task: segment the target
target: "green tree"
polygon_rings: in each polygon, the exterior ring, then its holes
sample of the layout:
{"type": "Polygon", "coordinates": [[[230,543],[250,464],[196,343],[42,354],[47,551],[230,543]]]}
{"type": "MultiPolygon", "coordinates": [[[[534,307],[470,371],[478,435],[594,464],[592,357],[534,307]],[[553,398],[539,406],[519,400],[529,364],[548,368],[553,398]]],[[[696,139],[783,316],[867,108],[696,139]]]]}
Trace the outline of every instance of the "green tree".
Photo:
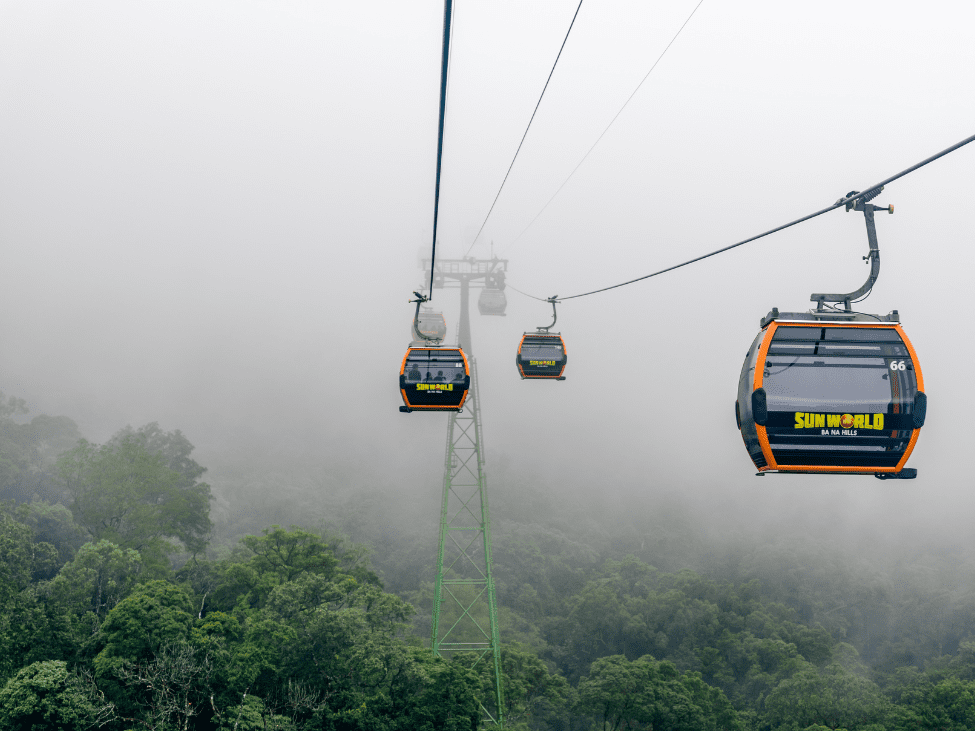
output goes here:
{"type": "Polygon", "coordinates": [[[740,729],[741,725],[736,714],[720,690],[706,686],[697,674],[682,677],[674,665],[666,661],[658,662],[647,656],[633,662],[620,655],[598,659],[592,665],[590,674],[580,682],[578,708],[580,712],[594,716],[601,721],[603,730],[628,728],[635,724],[641,724],[654,731],[716,731],[720,729],[740,729]]]}
{"type": "MultiPolygon", "coordinates": [[[[514,730],[566,726],[569,721],[569,712],[575,701],[575,691],[560,674],[551,671],[541,659],[528,647],[517,643],[505,643],[501,649],[501,663],[505,727],[514,730]]],[[[489,656],[484,656],[475,667],[480,683],[480,697],[492,699],[494,691],[494,667],[489,656]]],[[[469,666],[479,657],[473,653],[459,654],[454,660],[460,664],[469,666]]]]}
{"type": "Polygon", "coordinates": [[[833,664],[821,671],[814,669],[804,670],[781,682],[764,701],[763,727],[770,729],[804,729],[808,726],[818,724],[833,728],[845,727],[851,730],[882,722],[889,705],[874,682],[849,673],[839,665],[833,664]]]}
{"type": "Polygon", "coordinates": [[[82,731],[108,722],[114,715],[114,708],[91,683],[68,671],[66,663],[62,661],[36,662],[21,670],[7,682],[0,692],[0,728],[16,731],[61,731],[67,729],[82,731]]]}
{"type": "Polygon", "coordinates": [[[150,452],[141,437],[130,435],[100,447],[83,440],[76,449],[61,456],[58,461],[61,478],[72,498],[71,509],[77,523],[85,528],[95,540],[106,539],[120,546],[140,551],[145,556],[170,554],[175,548],[169,541],[176,538],[192,553],[202,551],[212,525],[209,518],[210,488],[204,483],[187,484],[186,476],[168,467],[163,455],[150,452]]]}
{"type": "Polygon", "coordinates": [[[142,573],[143,566],[141,556],[133,549],[124,549],[106,540],[83,545],[73,560],[65,565],[46,588],[46,592],[70,626],[75,641],[80,647],[93,639],[110,611],[131,591],[142,573]]]}
{"type": "Polygon", "coordinates": [[[403,661],[390,679],[387,704],[375,704],[378,712],[391,720],[390,731],[474,731],[480,724],[481,711],[476,694],[478,682],[472,671],[460,664],[435,657],[427,649],[412,648],[402,651],[400,657],[403,661]]]}
{"type": "Polygon", "coordinates": [[[12,417],[28,413],[25,400],[13,397],[7,397],[0,390],[0,488],[5,496],[12,487],[20,484],[29,465],[27,447],[24,431],[19,424],[13,421],[12,417]]]}
{"type": "Polygon", "coordinates": [[[165,581],[155,580],[136,587],[130,595],[118,603],[109,613],[100,631],[104,647],[95,659],[95,666],[101,675],[115,664],[115,660],[149,660],[164,645],[188,638],[193,621],[192,608],[189,598],[182,589],[165,581]]]}
{"type": "MultiPolygon", "coordinates": [[[[349,576],[339,570],[339,561],[328,541],[320,536],[293,526],[288,530],[275,525],[263,531],[264,536],[244,536],[231,561],[208,564],[204,562],[187,564],[180,572],[180,577],[188,581],[198,595],[210,595],[209,608],[229,611],[236,606],[242,609],[262,608],[275,588],[306,575],[320,576],[327,581],[341,573],[343,577],[349,576]]],[[[365,571],[366,583],[379,584],[373,573],[365,571]]]]}
{"type": "Polygon", "coordinates": [[[935,684],[915,685],[912,692],[902,695],[900,702],[891,712],[886,722],[887,731],[969,731],[975,727],[975,682],[949,678],[935,684]]]}
{"type": "Polygon", "coordinates": [[[33,533],[30,527],[14,519],[0,511],[0,605],[7,598],[27,588],[38,578],[46,578],[57,564],[57,550],[48,543],[35,543],[33,533]]]}
{"type": "Polygon", "coordinates": [[[86,532],[75,523],[70,511],[64,505],[47,503],[43,500],[36,500],[18,505],[13,514],[16,519],[33,529],[35,543],[50,543],[57,551],[59,568],[72,559],[78,550],[86,542],[86,532]]]}
{"type": "Polygon", "coordinates": [[[61,491],[56,482],[55,458],[61,453],[72,448],[81,436],[75,423],[67,417],[38,415],[28,423],[18,423],[15,418],[29,413],[24,399],[4,396],[0,391],[0,499],[12,499],[18,502],[28,502],[36,498],[55,502],[61,499],[61,491]]]}
{"type": "Polygon", "coordinates": [[[51,626],[49,613],[39,599],[36,581],[49,577],[57,565],[57,550],[46,542],[35,543],[31,528],[0,512],[0,679],[6,679],[17,669],[35,660],[48,659],[58,656],[53,648],[59,646],[56,629],[51,626]]]}
{"type": "Polygon", "coordinates": [[[189,598],[182,589],[165,581],[155,580],[136,587],[130,595],[118,603],[108,614],[99,631],[98,640],[102,648],[95,657],[93,663],[96,675],[110,697],[119,707],[124,716],[129,717],[140,713],[142,708],[151,707],[151,690],[132,682],[131,667],[149,667],[167,647],[179,646],[188,639],[194,620],[189,598]]]}
{"type": "Polygon", "coordinates": [[[180,475],[182,479],[180,486],[184,489],[191,489],[207,470],[190,457],[195,447],[178,429],[170,432],[164,432],[156,421],[137,429],[127,426],[119,431],[107,442],[107,446],[116,449],[121,448],[125,442],[132,442],[142,447],[150,454],[159,455],[166,466],[180,475]]]}
{"type": "Polygon", "coordinates": [[[139,720],[150,728],[166,729],[170,728],[187,729],[192,720],[204,715],[208,718],[212,716],[212,704],[207,702],[211,698],[212,678],[215,669],[212,654],[205,649],[198,649],[185,639],[163,644],[154,652],[152,658],[133,662],[124,662],[115,667],[115,674],[122,682],[137,693],[142,699],[139,720]]]}

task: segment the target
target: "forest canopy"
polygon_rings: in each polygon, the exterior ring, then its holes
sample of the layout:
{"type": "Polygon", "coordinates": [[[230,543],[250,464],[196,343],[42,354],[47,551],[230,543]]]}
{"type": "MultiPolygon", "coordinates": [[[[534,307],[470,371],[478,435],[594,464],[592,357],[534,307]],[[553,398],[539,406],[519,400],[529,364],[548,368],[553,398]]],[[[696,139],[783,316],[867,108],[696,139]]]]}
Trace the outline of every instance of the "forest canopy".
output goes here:
{"type": "MultiPolygon", "coordinates": [[[[489,668],[466,655],[436,658],[428,647],[432,593],[428,531],[385,533],[387,504],[362,487],[355,500],[332,507],[327,521],[265,525],[240,535],[240,525],[259,525],[262,515],[247,509],[252,483],[237,485],[237,529],[211,519],[212,491],[185,435],[154,424],[123,428],[103,444],[89,443],[67,417],[28,417],[26,403],[2,396],[0,410],[0,728],[31,729],[477,729],[491,684],[489,668]]],[[[601,729],[773,731],[975,729],[975,610],[963,553],[941,557],[956,582],[950,594],[921,577],[895,583],[820,543],[793,543],[784,551],[745,541],[715,549],[678,510],[664,508],[653,527],[618,522],[609,541],[596,520],[567,520],[567,509],[540,489],[533,491],[502,474],[491,487],[515,491],[538,508],[531,523],[502,509],[495,516],[495,571],[500,609],[506,728],[544,731],[601,729]]]]}

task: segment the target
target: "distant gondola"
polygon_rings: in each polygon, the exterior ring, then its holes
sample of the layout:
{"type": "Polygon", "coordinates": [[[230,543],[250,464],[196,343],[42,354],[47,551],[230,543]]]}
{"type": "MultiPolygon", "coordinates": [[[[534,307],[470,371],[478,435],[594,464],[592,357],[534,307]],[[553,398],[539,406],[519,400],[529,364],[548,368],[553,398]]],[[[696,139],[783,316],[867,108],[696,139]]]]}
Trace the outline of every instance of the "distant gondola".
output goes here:
{"type": "Polygon", "coordinates": [[[519,345],[516,362],[522,378],[565,380],[563,374],[567,361],[566,351],[564,342],[559,334],[539,333],[524,333],[519,345]]]}
{"type": "Polygon", "coordinates": [[[886,316],[853,312],[850,304],[868,295],[879,274],[879,256],[873,212],[884,209],[865,203],[880,193],[879,188],[848,204],[848,210],[864,211],[870,245],[871,274],[860,290],[847,294],[813,294],[817,308],[803,313],[781,313],[775,308],[761,322],[761,329],[747,353],[739,381],[736,418],[745,446],[760,474],[766,472],[807,473],[873,474],[879,478],[914,479],[917,470],[905,468],[925,420],[927,402],[918,356],[900,325],[897,310],[886,316]],[[843,303],[843,309],[826,306],[828,302],[843,303]]]}
{"type": "Polygon", "coordinates": [[[399,407],[401,412],[410,412],[415,410],[436,411],[460,411],[466,399],[470,385],[470,371],[467,359],[462,349],[458,348],[427,346],[409,347],[401,365],[399,384],[404,406],[399,407]]]}
{"type": "Polygon", "coordinates": [[[488,287],[482,289],[477,302],[478,309],[481,315],[494,316],[504,316],[507,303],[506,296],[502,290],[488,287]]]}
{"type": "Polygon", "coordinates": [[[534,333],[524,333],[516,355],[516,364],[522,379],[536,379],[565,380],[563,374],[567,361],[565,344],[559,333],[548,332],[557,323],[557,313],[556,309],[557,295],[546,300],[553,306],[553,321],[550,325],[537,328],[534,333]]]}
{"type": "Polygon", "coordinates": [[[421,340],[428,339],[441,340],[445,338],[447,333],[447,328],[443,314],[428,308],[421,310],[415,319],[415,324],[411,324],[411,338],[414,340],[421,340]],[[416,330],[419,334],[418,338],[416,330]]]}

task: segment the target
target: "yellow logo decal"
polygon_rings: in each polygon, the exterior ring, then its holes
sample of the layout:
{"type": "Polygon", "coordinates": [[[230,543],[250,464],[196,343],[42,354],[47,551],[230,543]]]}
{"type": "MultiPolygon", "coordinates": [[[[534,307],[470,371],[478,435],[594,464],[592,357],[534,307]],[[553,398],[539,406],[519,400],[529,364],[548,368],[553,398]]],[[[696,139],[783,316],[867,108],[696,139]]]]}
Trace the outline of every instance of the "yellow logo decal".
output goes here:
{"type": "Polygon", "coordinates": [[[549,360],[539,361],[533,360],[529,362],[529,366],[555,366],[555,360],[549,360]]]}
{"type": "Polygon", "coordinates": [[[884,413],[866,414],[824,414],[801,412],[795,412],[795,421],[794,428],[799,429],[821,428],[844,429],[860,429],[883,430],[884,426],[884,413]]]}
{"type": "Polygon", "coordinates": [[[416,385],[417,391],[453,391],[453,384],[437,383],[421,383],[416,385]]]}

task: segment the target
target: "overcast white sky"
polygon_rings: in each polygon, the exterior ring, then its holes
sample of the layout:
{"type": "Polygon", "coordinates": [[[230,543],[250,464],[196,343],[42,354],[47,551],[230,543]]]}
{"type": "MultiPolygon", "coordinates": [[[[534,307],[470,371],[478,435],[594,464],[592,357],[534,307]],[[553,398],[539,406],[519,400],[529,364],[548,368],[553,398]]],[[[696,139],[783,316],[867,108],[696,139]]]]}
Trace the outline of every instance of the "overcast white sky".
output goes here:
{"type": "MultiPolygon", "coordinates": [[[[0,390],[27,398],[36,413],[66,413],[97,441],[127,423],[180,428],[207,454],[245,437],[267,449],[351,464],[366,458],[390,485],[409,467],[408,489],[439,490],[446,415],[398,414],[396,371],[407,342],[418,251],[430,247],[442,11],[441,2],[235,2],[0,2],[0,390]]],[[[542,296],[574,294],[658,269],[820,209],[852,189],[862,189],[975,132],[973,7],[970,3],[706,1],[586,164],[526,234],[517,238],[604,128],[694,7],[697,1],[586,0],[515,169],[473,254],[508,257],[511,284],[542,296]]],[[[806,309],[810,292],[854,290],[866,276],[863,216],[836,212],[706,262],[624,289],[563,304],[558,321],[571,357],[565,383],[521,382],[513,362],[519,335],[548,319],[547,306],[509,293],[508,317],[473,321],[488,453],[551,482],[618,496],[658,489],[683,490],[719,505],[726,500],[844,505],[867,521],[920,515],[929,527],[971,520],[972,328],[974,144],[890,186],[876,203],[896,205],[896,215],[877,217],[884,268],[866,308],[883,314],[896,307],[919,354],[930,401],[929,418],[911,462],[921,474],[913,484],[846,477],[755,477],[731,415],[741,360],[768,309],[806,309]]],[[[576,1],[457,0],[443,166],[440,242],[445,256],[466,252],[499,186],[575,10],[576,1]]],[[[456,326],[456,292],[437,292],[435,302],[456,326]]]]}

